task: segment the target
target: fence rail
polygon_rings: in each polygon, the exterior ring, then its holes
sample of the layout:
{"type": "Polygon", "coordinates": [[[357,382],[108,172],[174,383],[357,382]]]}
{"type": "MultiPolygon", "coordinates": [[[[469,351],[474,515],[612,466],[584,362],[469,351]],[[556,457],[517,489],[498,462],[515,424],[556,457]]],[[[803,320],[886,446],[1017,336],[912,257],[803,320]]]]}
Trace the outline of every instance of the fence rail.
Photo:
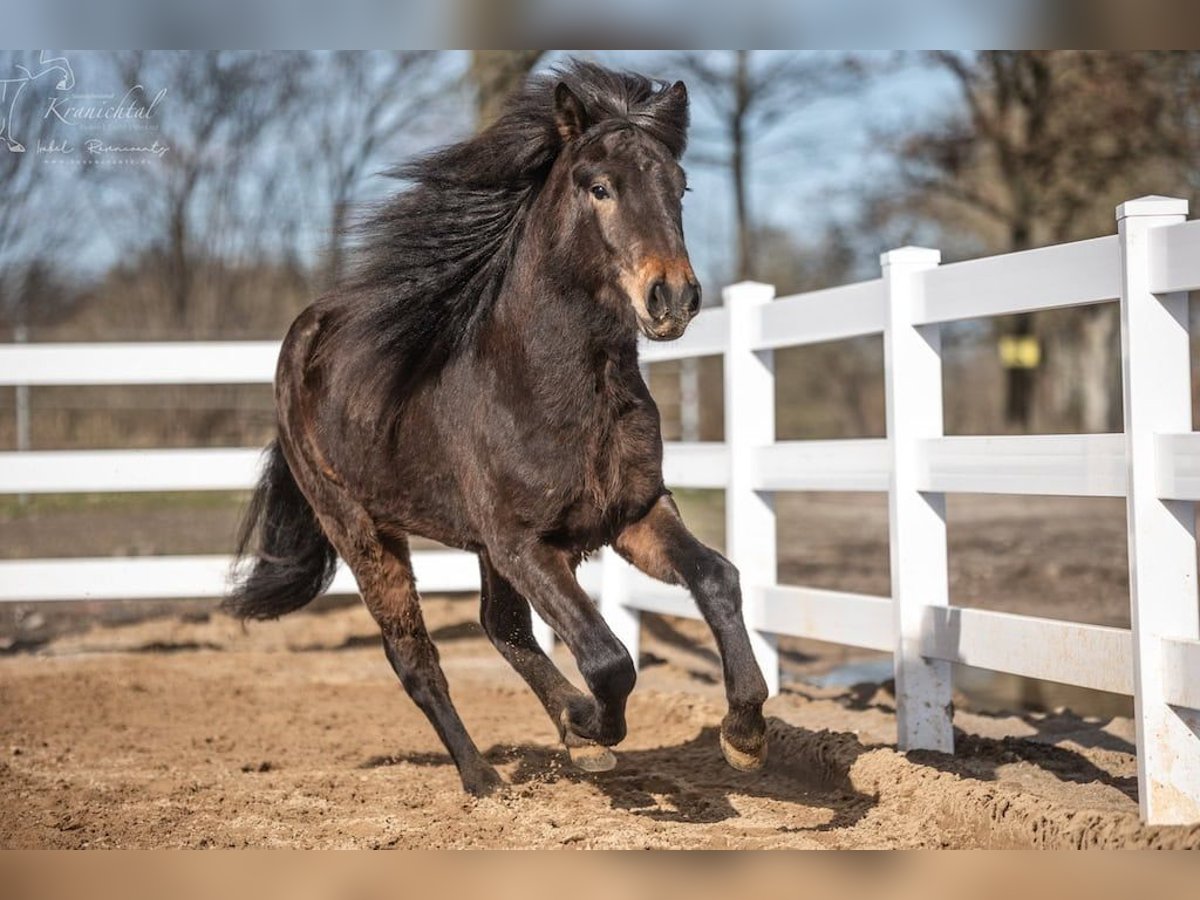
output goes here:
{"type": "MultiPolygon", "coordinates": [[[[777,636],[792,635],[892,652],[897,678],[898,745],[951,752],[951,665],[956,663],[1133,695],[1137,728],[1139,799],[1143,818],[1154,823],[1200,823],[1200,630],[1193,503],[1200,499],[1200,434],[1192,433],[1187,291],[1200,289],[1200,221],[1186,222],[1184,201],[1151,197],[1118,207],[1118,235],[940,267],[937,252],[908,247],[884,255],[881,279],[775,300],[771,287],[746,283],[726,289],[724,306],[703,311],[680,341],[643,347],[643,363],[721,354],[725,365],[726,441],[667,444],[664,467],[668,485],[725,489],[727,552],[742,572],[745,613],[757,655],[773,690],[778,690],[777,636]],[[1128,505],[1131,629],[1122,629],[949,606],[944,505],[946,492],[1125,497],[1128,505]],[[1121,304],[1124,434],[959,437],[943,435],[940,327],[950,321],[1110,301],[1121,304]],[[887,598],[777,584],[774,491],[875,491],[889,494],[892,596],[887,598]],[[773,350],[867,335],[883,336],[889,437],[846,441],[775,441],[773,350]]],[[[277,343],[94,344],[0,346],[0,385],[268,383],[272,381],[277,343]]],[[[256,479],[258,450],[228,448],[0,453],[0,493],[245,489],[256,479]]],[[[223,594],[229,559],[213,556],[122,559],[18,560],[0,563],[0,601],[211,596],[223,594]]],[[[580,569],[580,580],[636,658],[640,612],[699,616],[684,591],[651,581],[607,551],[580,569]]],[[[467,553],[430,551],[413,555],[423,588],[436,591],[477,590],[477,568],[467,553]]],[[[354,592],[353,579],[342,569],[332,590],[354,592]]]]}

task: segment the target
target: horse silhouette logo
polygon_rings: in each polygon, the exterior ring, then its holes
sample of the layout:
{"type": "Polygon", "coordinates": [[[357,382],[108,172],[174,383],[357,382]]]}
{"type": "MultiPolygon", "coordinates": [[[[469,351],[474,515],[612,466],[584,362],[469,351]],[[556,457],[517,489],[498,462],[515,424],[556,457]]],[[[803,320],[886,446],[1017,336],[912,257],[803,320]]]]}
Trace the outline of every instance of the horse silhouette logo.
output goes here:
{"type": "Polygon", "coordinates": [[[0,142],[9,152],[22,153],[27,150],[12,130],[15,111],[22,96],[30,84],[58,73],[58,79],[54,87],[57,92],[71,91],[75,85],[75,76],[69,61],[64,57],[48,57],[45,50],[39,54],[38,69],[34,70],[20,63],[15,66],[16,76],[0,80],[0,142]]]}

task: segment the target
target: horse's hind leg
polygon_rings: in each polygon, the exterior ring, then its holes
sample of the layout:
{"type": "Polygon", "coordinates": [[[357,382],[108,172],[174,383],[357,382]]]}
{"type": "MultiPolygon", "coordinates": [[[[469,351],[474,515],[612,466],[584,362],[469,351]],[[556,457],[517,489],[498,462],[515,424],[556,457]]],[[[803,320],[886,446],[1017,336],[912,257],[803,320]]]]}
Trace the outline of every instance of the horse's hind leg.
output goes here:
{"type": "Polygon", "coordinates": [[[365,604],[382,631],[385,653],[407,693],[430,721],[457,766],[465,791],[481,797],[502,784],[499,774],[480,754],[452,704],[446,679],[440,666],[438,652],[426,628],[421,611],[406,538],[399,536],[382,536],[367,513],[337,487],[324,482],[324,509],[316,510],[323,527],[332,544],[354,572],[365,604]]]}
{"type": "Polygon", "coordinates": [[[566,679],[538,644],[533,634],[530,605],[494,567],[485,553],[480,555],[481,587],[481,622],[491,642],[528,684],[550,716],[574,764],[585,771],[608,771],[616,765],[616,758],[607,748],[576,735],[568,725],[571,707],[585,708],[593,702],[566,679]]]}
{"type": "Polygon", "coordinates": [[[482,757],[453,706],[436,647],[429,635],[421,613],[406,540],[389,538],[381,548],[378,561],[354,567],[365,603],[382,630],[385,654],[408,694],[430,721],[456,764],[465,790],[477,796],[487,794],[503,783],[495,769],[482,757]]]}
{"type": "Polygon", "coordinates": [[[406,537],[402,534],[382,534],[364,507],[349,493],[325,461],[311,434],[304,417],[303,396],[295,383],[304,368],[311,343],[319,327],[319,318],[311,306],[295,323],[281,351],[280,375],[277,379],[277,402],[280,412],[280,443],[294,476],[313,509],[329,541],[353,571],[365,603],[382,631],[385,653],[408,694],[431,722],[456,764],[465,790],[478,796],[488,793],[503,782],[494,769],[480,754],[452,704],[446,680],[421,613],[406,537]]]}

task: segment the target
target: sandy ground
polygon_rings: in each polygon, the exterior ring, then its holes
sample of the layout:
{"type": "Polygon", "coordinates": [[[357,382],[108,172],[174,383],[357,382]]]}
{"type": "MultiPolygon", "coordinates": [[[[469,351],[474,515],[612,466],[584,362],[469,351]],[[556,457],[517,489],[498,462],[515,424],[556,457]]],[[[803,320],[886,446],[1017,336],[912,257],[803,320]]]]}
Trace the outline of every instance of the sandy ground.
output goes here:
{"type": "MultiPolygon", "coordinates": [[[[14,847],[290,846],[321,847],[669,847],[1200,846],[1200,829],[1145,829],[1138,824],[1133,736],[1128,699],[963,671],[956,674],[958,755],[896,753],[892,700],[878,666],[850,687],[815,687],[832,669],[880,660],[880,655],[806,641],[783,641],[785,693],[769,702],[773,750],[765,772],[739,775],[724,765],[715,730],[723,711],[719,664],[702,624],[644,616],[642,669],[616,771],[588,776],[571,769],[530,692],[481,636],[474,599],[426,598],[426,613],[463,719],[512,786],[499,797],[474,802],[462,796],[454,769],[425,719],[402,693],[383,656],[377,632],[357,601],[320,601],[317,611],[243,629],[203,601],[8,604],[0,612],[0,845],[14,847]]],[[[1124,509],[1120,501],[953,496],[948,509],[953,603],[1120,626],[1128,624],[1124,509]]],[[[228,552],[240,500],[234,497],[175,507],[158,496],[0,507],[0,557],[228,552]]],[[[879,594],[889,592],[886,498],[870,495],[780,495],[780,581],[879,594]]],[[[723,544],[719,494],[680,493],[684,516],[705,541],[723,544]]]]}
{"type": "MultiPolygon", "coordinates": [[[[402,693],[384,659],[375,628],[361,608],[350,606],[242,628],[223,616],[160,619],[60,636],[36,651],[0,658],[0,845],[7,847],[649,847],[736,848],[1059,846],[1200,846],[1200,829],[1152,829],[1137,824],[1131,724],[1126,720],[1085,720],[1068,713],[1001,718],[960,712],[958,756],[896,753],[890,694],[878,685],[824,691],[795,684],[770,703],[772,753],[763,773],[738,774],[724,764],[715,737],[722,710],[717,660],[670,622],[657,620],[646,630],[642,676],[630,706],[630,729],[614,772],[587,776],[570,768],[540,707],[481,635],[471,601],[430,598],[425,607],[458,707],[474,736],[511,785],[498,796],[476,801],[461,795],[455,771],[426,721],[402,693]]],[[[809,664],[801,654],[789,654],[789,666],[809,664]]]]}

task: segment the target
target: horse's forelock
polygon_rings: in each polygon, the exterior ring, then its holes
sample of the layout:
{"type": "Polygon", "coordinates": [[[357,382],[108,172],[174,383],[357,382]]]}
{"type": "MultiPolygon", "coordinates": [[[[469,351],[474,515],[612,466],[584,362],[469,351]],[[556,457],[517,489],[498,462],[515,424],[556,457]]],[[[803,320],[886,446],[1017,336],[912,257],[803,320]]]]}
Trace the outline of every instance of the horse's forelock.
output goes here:
{"type": "MultiPolygon", "coordinates": [[[[654,80],[635,73],[610,70],[589,62],[573,60],[534,81],[526,99],[552,97],[554,85],[562,80],[582,102],[589,121],[597,125],[616,119],[630,123],[664,144],[676,159],[681,157],[686,147],[689,118],[687,95],[680,85],[654,80]]],[[[552,113],[552,105],[546,104],[546,115],[552,113]]]]}

